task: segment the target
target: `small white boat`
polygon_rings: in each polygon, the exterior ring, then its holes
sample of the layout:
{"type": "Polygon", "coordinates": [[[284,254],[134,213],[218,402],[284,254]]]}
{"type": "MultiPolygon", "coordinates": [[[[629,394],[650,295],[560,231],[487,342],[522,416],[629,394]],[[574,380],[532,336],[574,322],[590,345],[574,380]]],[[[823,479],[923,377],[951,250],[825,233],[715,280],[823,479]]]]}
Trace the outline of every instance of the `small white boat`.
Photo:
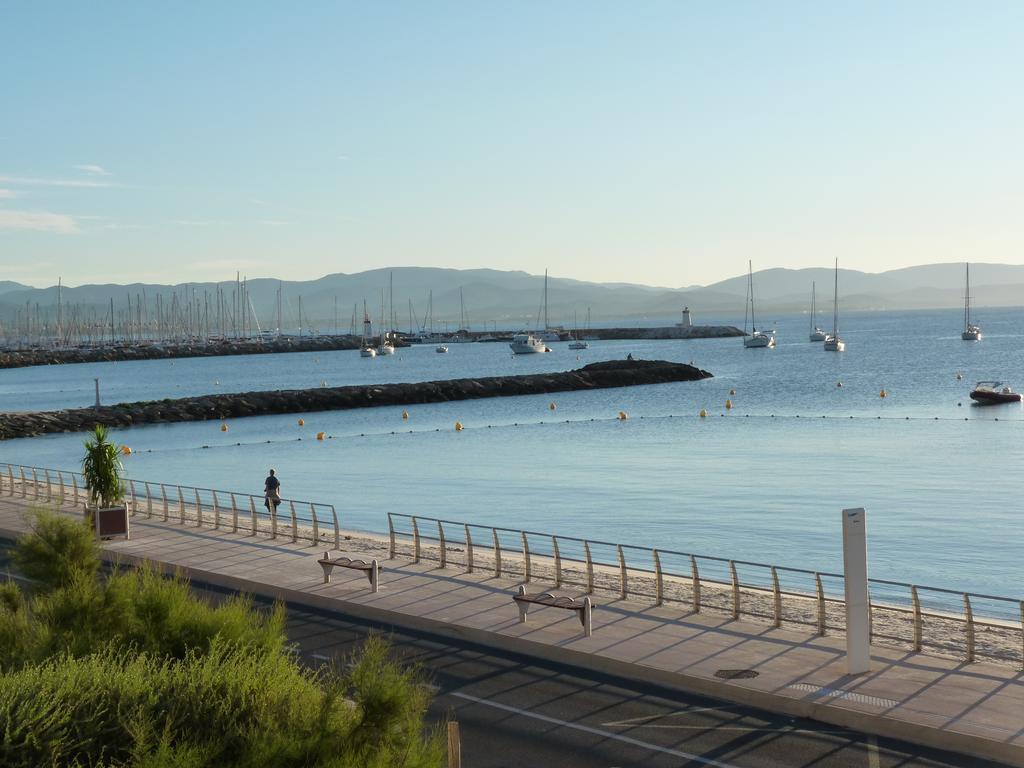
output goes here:
{"type": "Polygon", "coordinates": [[[838,261],[836,258],[835,274],[834,297],[834,316],[832,333],[827,335],[824,342],[824,351],[843,352],[845,349],[845,344],[839,335],[838,330],[838,261]]]}
{"type": "Polygon", "coordinates": [[[380,355],[391,355],[395,354],[395,349],[393,344],[389,341],[385,341],[380,344],[376,351],[380,355]]]}
{"type": "Polygon", "coordinates": [[[969,262],[966,266],[965,308],[964,321],[964,329],[961,334],[962,340],[977,341],[981,339],[981,330],[979,326],[970,322],[970,294],[969,271],[969,262]]]}
{"type": "Polygon", "coordinates": [[[550,351],[544,340],[530,333],[514,334],[510,347],[514,354],[524,354],[541,353],[550,351]]]}
{"type": "Polygon", "coordinates": [[[444,345],[438,345],[435,349],[436,354],[437,353],[448,353],[449,350],[448,346],[444,345]]]}
{"type": "Polygon", "coordinates": [[[583,339],[569,343],[568,348],[572,350],[581,350],[589,348],[589,343],[583,339]]]}
{"type": "Polygon", "coordinates": [[[757,331],[754,316],[754,302],[752,276],[752,263],[748,262],[748,279],[747,302],[745,309],[744,334],[743,344],[745,348],[774,348],[776,343],[774,332],[757,331]],[[751,334],[746,336],[746,321],[748,313],[751,321],[751,334]]]}
{"type": "Polygon", "coordinates": [[[377,351],[373,347],[367,346],[363,346],[360,350],[361,357],[368,358],[375,358],[377,355],[377,351]]]}
{"type": "Polygon", "coordinates": [[[812,290],[810,316],[810,329],[809,338],[810,342],[821,342],[826,340],[827,336],[826,332],[819,327],[816,322],[816,308],[815,283],[812,281],[812,290]]]}

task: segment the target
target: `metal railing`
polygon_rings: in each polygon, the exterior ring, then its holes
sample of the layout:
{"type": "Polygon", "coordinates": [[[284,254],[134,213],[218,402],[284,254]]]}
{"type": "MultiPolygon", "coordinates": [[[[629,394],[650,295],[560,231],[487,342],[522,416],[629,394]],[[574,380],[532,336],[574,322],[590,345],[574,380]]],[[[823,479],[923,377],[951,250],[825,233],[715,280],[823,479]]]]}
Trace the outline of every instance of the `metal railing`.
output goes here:
{"type": "MultiPolygon", "coordinates": [[[[470,573],[483,572],[529,581],[536,579],[560,587],[577,587],[589,594],[599,590],[625,598],[651,599],[655,605],[681,602],[697,614],[706,608],[728,612],[736,620],[742,615],[766,619],[778,628],[786,624],[811,625],[820,636],[831,630],[846,631],[843,575],[655,548],[388,512],[389,555],[438,562],[440,567],[459,567],[470,573]]],[[[978,655],[979,629],[986,630],[982,655],[1024,663],[1024,600],[945,589],[880,579],[869,579],[872,641],[894,641],[920,651],[926,646],[959,651],[970,662],[978,655]]]]}
{"type": "MultiPolygon", "coordinates": [[[[333,505],[283,498],[278,505],[265,506],[265,497],[250,494],[130,479],[125,479],[127,499],[132,517],[143,516],[198,527],[211,526],[215,529],[251,534],[268,533],[272,539],[289,538],[293,542],[309,540],[313,546],[333,537],[333,549],[339,549],[341,537],[337,513],[333,505]]],[[[69,503],[75,506],[87,504],[88,494],[83,476],[78,472],[0,463],[0,494],[45,503],[69,503]]]]}

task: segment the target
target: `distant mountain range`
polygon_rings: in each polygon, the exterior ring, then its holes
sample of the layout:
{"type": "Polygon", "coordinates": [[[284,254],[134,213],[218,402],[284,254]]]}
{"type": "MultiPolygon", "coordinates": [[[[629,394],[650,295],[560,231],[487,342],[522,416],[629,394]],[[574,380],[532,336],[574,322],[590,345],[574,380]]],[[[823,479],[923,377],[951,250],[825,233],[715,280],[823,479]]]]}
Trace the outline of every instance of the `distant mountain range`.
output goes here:
{"type": "MultiPolygon", "coordinates": [[[[470,328],[497,323],[499,327],[532,327],[539,322],[543,298],[544,276],[519,272],[484,269],[463,270],[399,266],[350,274],[332,274],[312,281],[282,281],[266,278],[250,279],[246,286],[261,327],[276,327],[278,285],[282,290],[282,326],[296,328],[301,297],[303,325],[327,331],[333,328],[337,304],[337,326],[343,331],[349,329],[354,312],[361,323],[363,300],[376,325],[393,279],[394,315],[400,328],[419,326],[429,321],[428,305],[431,295],[435,331],[459,326],[463,305],[470,328]]],[[[741,275],[706,286],[675,288],[622,283],[595,283],[552,276],[548,286],[548,313],[551,323],[572,326],[575,317],[582,326],[590,309],[594,326],[614,321],[638,322],[676,318],[684,305],[692,309],[696,322],[734,321],[743,314],[747,276],[741,275]]],[[[963,263],[924,265],[878,273],[839,269],[839,293],[843,310],[951,308],[963,305],[964,269],[963,263]]],[[[116,314],[126,313],[129,297],[136,313],[139,304],[152,313],[159,295],[166,309],[175,300],[181,305],[192,301],[193,311],[216,312],[218,287],[225,307],[230,306],[237,285],[233,281],[220,283],[95,285],[62,288],[64,310],[105,315],[113,298],[116,314]]],[[[754,283],[758,309],[764,312],[800,312],[808,308],[812,282],[816,284],[819,307],[826,314],[832,301],[833,270],[828,268],[789,269],[775,268],[754,272],[754,283]]],[[[1024,304],[1024,265],[971,264],[972,302],[974,306],[1014,306],[1024,304]]],[[[40,289],[0,280],[0,321],[10,325],[29,311],[48,318],[56,312],[57,286],[40,289]]]]}

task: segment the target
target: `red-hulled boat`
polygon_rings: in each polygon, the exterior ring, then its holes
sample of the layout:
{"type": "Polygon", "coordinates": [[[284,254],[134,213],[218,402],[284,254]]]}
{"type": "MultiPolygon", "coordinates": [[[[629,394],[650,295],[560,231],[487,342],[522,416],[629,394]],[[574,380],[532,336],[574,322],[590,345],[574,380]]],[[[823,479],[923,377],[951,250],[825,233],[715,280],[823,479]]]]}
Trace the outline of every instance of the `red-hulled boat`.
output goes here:
{"type": "Polygon", "coordinates": [[[1022,394],[1013,391],[1011,387],[1004,382],[996,381],[979,381],[970,395],[971,399],[981,404],[997,404],[1021,402],[1022,394]]]}

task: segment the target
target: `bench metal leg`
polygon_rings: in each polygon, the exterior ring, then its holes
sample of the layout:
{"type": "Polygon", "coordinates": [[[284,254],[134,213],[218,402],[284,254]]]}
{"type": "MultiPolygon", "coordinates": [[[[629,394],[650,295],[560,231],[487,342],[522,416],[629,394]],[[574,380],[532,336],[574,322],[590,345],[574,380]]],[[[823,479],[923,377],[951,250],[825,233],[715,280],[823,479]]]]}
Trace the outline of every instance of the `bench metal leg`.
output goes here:
{"type": "Polygon", "coordinates": [[[580,619],[583,626],[584,634],[587,638],[592,636],[592,604],[589,597],[584,597],[583,602],[583,608],[580,614],[580,619]]]}
{"type": "MultiPolygon", "coordinates": [[[[529,604],[522,601],[516,601],[519,612],[519,622],[524,623],[526,622],[529,604]]],[[[518,587],[517,594],[520,596],[525,596],[527,590],[523,584],[518,587]]]]}

